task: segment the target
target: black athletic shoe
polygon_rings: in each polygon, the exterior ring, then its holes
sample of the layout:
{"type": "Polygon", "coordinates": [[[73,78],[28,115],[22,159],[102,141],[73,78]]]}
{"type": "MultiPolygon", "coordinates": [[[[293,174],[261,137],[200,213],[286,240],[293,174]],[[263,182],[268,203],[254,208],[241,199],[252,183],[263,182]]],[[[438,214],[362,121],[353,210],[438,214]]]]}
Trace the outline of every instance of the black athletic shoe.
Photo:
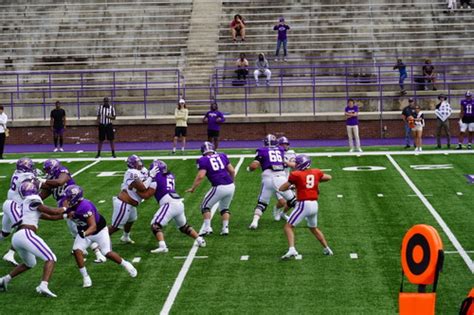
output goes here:
{"type": "Polygon", "coordinates": [[[403,148],[407,149],[410,148],[410,145],[407,145],[403,148]]]}
{"type": "Polygon", "coordinates": [[[462,150],[462,145],[460,144],[458,144],[456,148],[456,150],[462,150]]]}

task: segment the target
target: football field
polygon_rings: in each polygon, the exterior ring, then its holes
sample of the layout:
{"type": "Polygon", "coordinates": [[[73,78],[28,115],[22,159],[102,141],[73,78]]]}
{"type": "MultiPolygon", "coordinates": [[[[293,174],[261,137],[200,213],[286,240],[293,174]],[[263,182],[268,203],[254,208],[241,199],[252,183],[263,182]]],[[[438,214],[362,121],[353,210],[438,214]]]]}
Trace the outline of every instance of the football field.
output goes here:
{"type": "MultiPolygon", "coordinates": [[[[302,256],[299,260],[281,261],[280,257],[288,250],[282,222],[275,222],[272,216],[273,200],[255,231],[248,229],[260,190],[260,172],[249,173],[245,169],[252,160],[252,154],[242,154],[234,150],[230,156],[232,164],[238,167],[235,196],[231,208],[230,235],[219,236],[221,225],[218,210],[212,221],[214,234],[206,238],[207,248],[193,248],[193,240],[178,231],[172,222],[164,230],[169,253],[159,255],[149,253],[157,244],[150,230],[149,223],[158,207],[154,198],[146,201],[138,207],[138,219],[130,234],[136,244],[120,244],[121,231],[112,236],[113,249],[130,262],[135,258],[138,277],[133,279],[120,267],[109,261],[103,264],[93,264],[93,253],[89,253],[86,264],[93,283],[93,288],[82,289],[82,279],[71,253],[73,241],[64,221],[41,221],[38,232],[59,258],[49,288],[58,295],[57,299],[42,298],[35,293],[42,271],[42,261],[30,271],[12,280],[7,292],[0,292],[1,314],[27,313],[154,314],[168,311],[173,314],[391,314],[398,313],[398,294],[401,278],[400,247],[403,236],[411,226],[422,223],[435,226],[441,236],[446,254],[444,266],[438,283],[437,314],[457,314],[461,303],[474,284],[474,184],[469,183],[465,175],[474,175],[474,154],[470,152],[426,152],[416,155],[393,151],[356,154],[319,152],[312,154],[313,166],[331,175],[334,180],[320,185],[318,223],[335,255],[323,256],[321,247],[302,222],[296,229],[296,248],[302,256]]],[[[71,171],[77,184],[84,188],[85,197],[93,201],[110,224],[112,213],[112,197],[117,195],[126,169],[125,158],[96,160],[84,156],[80,158],[67,157],[62,163],[71,171]]],[[[197,171],[195,163],[197,155],[191,156],[164,156],[169,169],[176,175],[176,190],[184,199],[188,221],[198,231],[202,220],[199,206],[210,185],[206,180],[193,194],[183,192],[191,186],[197,171]]],[[[3,161],[0,165],[0,193],[2,203],[6,196],[14,164],[3,161]]],[[[0,276],[5,275],[13,267],[0,260],[0,276]]],[[[0,243],[0,255],[9,249],[11,237],[0,243]]],[[[147,156],[144,161],[147,168],[153,158],[147,156]]],[[[414,286],[406,285],[406,291],[416,291],[414,286]]],[[[36,154],[35,159],[50,157],[36,154]]],[[[53,199],[47,199],[47,204],[54,205],[53,199]]]]}

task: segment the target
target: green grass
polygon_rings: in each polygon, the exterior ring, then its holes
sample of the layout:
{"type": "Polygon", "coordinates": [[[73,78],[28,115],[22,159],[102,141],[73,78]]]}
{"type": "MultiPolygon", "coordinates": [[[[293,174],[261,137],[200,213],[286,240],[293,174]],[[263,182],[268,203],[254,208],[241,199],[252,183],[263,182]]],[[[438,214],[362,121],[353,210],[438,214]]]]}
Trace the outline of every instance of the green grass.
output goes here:
{"type": "MultiPolygon", "coordinates": [[[[454,247],[418,197],[411,197],[414,193],[385,156],[318,157],[313,159],[317,167],[330,170],[333,181],[321,184],[319,224],[336,256],[323,256],[321,247],[302,224],[296,230],[297,249],[304,258],[298,261],[280,261],[279,257],[288,249],[282,228],[284,222],[274,222],[271,216],[271,206],[262,219],[258,231],[248,230],[260,188],[260,174],[244,172],[251,159],[245,160],[236,180],[236,192],[232,206],[231,235],[223,238],[216,233],[207,238],[208,247],[199,249],[197,255],[209,258],[194,260],[171,311],[175,314],[307,313],[316,314],[397,314],[400,279],[400,245],[404,234],[413,224],[424,223],[435,226],[441,235],[446,250],[453,251],[454,247]],[[384,171],[343,172],[345,166],[384,166],[384,171]],[[357,253],[360,259],[354,260],[349,258],[349,253],[357,253]],[[250,255],[249,261],[240,261],[241,255],[250,255]]],[[[193,241],[178,231],[172,222],[166,229],[166,238],[170,253],[156,256],[148,252],[156,245],[149,228],[149,223],[158,206],[153,198],[139,207],[139,218],[131,232],[135,245],[121,245],[119,232],[112,236],[113,248],[125,258],[142,257],[141,263],[136,264],[140,276],[132,280],[123,269],[109,261],[101,265],[92,264],[92,256],[86,263],[93,282],[93,288],[83,290],[81,277],[70,254],[73,241],[69,235],[65,222],[40,222],[39,234],[50,246],[58,257],[56,269],[49,287],[60,296],[56,300],[38,297],[33,289],[39,282],[42,270],[40,260],[37,267],[12,281],[8,292],[0,294],[1,313],[68,313],[159,313],[184,262],[173,256],[187,256],[193,241]]],[[[433,195],[427,198],[444,219],[465,250],[474,250],[472,206],[474,202],[474,185],[467,184],[463,174],[474,174],[474,160],[470,154],[442,155],[392,156],[423,193],[433,195]],[[411,170],[410,164],[453,164],[450,170],[411,170]]],[[[474,278],[459,254],[449,254],[446,258],[438,289],[437,314],[457,314],[461,302],[474,284],[474,278]]],[[[122,177],[96,177],[99,171],[123,171],[126,167],[123,161],[102,161],[76,176],[76,181],[85,188],[86,197],[94,201],[109,222],[112,214],[112,197],[118,193],[122,177]]],[[[198,229],[202,222],[199,205],[210,184],[206,182],[192,195],[183,192],[192,184],[196,171],[194,159],[166,161],[177,177],[177,190],[185,198],[186,212],[189,223],[198,229]]],[[[0,164],[0,182],[0,195],[5,197],[14,164],[0,164]]],[[[74,173],[90,162],[65,163],[74,173]]],[[[218,213],[213,220],[214,231],[219,232],[221,226],[218,213]]],[[[0,276],[12,268],[0,260],[0,276]]],[[[9,247],[9,240],[0,243],[0,253],[9,247]]],[[[407,285],[408,290],[416,290],[413,286],[407,285]]],[[[238,158],[231,161],[237,165],[238,158]]],[[[156,155],[160,152],[146,152],[156,155]]]]}

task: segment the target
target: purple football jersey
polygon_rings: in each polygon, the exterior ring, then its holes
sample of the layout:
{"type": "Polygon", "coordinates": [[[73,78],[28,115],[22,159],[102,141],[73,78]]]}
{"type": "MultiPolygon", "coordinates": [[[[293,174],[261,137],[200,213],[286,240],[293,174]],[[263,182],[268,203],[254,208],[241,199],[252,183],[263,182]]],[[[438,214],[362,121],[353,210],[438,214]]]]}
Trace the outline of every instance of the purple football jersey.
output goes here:
{"type": "Polygon", "coordinates": [[[230,163],[228,157],[223,153],[213,153],[215,154],[203,156],[197,160],[197,168],[200,170],[206,170],[206,175],[212,186],[227,185],[233,183],[232,177],[227,170],[227,167],[230,163]]]}
{"type": "Polygon", "coordinates": [[[474,99],[468,100],[469,99],[465,99],[461,101],[461,106],[463,110],[464,114],[464,117],[474,118],[474,99]]]}
{"type": "Polygon", "coordinates": [[[159,173],[155,176],[154,180],[157,184],[155,195],[156,200],[159,204],[160,201],[165,195],[170,194],[170,196],[176,199],[180,196],[176,193],[175,188],[175,176],[170,172],[169,172],[165,174],[163,173],[159,173]]]}
{"type": "MultiPolygon", "coordinates": [[[[349,126],[354,126],[358,125],[358,117],[356,116],[354,117],[348,117],[346,120],[346,125],[349,126]]],[[[347,113],[359,113],[358,106],[354,105],[352,108],[348,106],[346,106],[345,111],[347,113]]]]}
{"type": "Polygon", "coordinates": [[[283,148],[279,147],[263,147],[256,150],[255,160],[259,161],[262,169],[262,171],[269,169],[275,171],[284,171],[284,154],[285,152],[283,148]]]}
{"type": "Polygon", "coordinates": [[[220,129],[220,124],[224,122],[225,120],[224,116],[221,112],[217,111],[209,111],[205,114],[205,118],[209,119],[208,120],[208,130],[219,131],[220,129]],[[221,121],[217,122],[217,120],[219,117],[221,121]]]}
{"type": "Polygon", "coordinates": [[[106,226],[106,222],[102,215],[101,216],[99,212],[93,203],[90,200],[84,199],[79,202],[79,203],[72,207],[66,211],[74,211],[74,214],[71,220],[77,225],[78,230],[87,230],[89,226],[88,227],[87,219],[92,216],[94,216],[97,227],[95,234],[99,232],[106,226]]]}
{"type": "Polygon", "coordinates": [[[53,175],[48,177],[48,179],[58,179],[62,173],[66,173],[70,177],[69,179],[64,185],[56,187],[51,190],[53,197],[56,201],[59,201],[64,191],[67,187],[71,185],[75,185],[75,181],[73,180],[69,171],[66,167],[62,166],[60,168],[53,173],[53,175]]]}

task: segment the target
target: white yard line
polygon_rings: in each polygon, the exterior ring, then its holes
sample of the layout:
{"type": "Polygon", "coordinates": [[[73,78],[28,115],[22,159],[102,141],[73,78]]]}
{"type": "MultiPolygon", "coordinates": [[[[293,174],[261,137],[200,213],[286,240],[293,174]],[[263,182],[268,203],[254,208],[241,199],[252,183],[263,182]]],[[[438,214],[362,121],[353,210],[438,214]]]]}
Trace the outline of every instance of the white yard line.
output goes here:
{"type": "Polygon", "coordinates": [[[73,177],[79,175],[81,173],[91,167],[99,163],[101,161],[99,160],[95,160],[95,162],[91,164],[89,164],[83,168],[79,170],[70,176],[73,177]]]}
{"type": "MultiPolygon", "coordinates": [[[[160,313],[160,315],[167,315],[170,311],[178,294],[186,276],[194,259],[199,248],[195,243],[193,245],[187,256],[187,257],[180,271],[166,300],[160,313]]],[[[240,159],[235,168],[235,174],[237,175],[240,168],[244,160],[244,157],[240,157],[240,159]]],[[[211,212],[211,220],[218,207],[218,203],[212,207],[211,212]]],[[[204,227],[202,225],[201,229],[204,227]]]]}
{"type": "Polygon", "coordinates": [[[474,273],[474,264],[469,256],[445,222],[436,210],[425,197],[408,176],[393,158],[388,153],[386,156],[392,164],[423,203],[440,226],[458,252],[464,260],[466,264],[472,273],[474,273]]]}
{"type": "MultiPolygon", "coordinates": [[[[444,251],[444,254],[459,254],[459,252],[457,251],[444,251]]],[[[474,253],[474,250],[468,251],[470,250],[466,251],[466,253],[474,253]]]]}

